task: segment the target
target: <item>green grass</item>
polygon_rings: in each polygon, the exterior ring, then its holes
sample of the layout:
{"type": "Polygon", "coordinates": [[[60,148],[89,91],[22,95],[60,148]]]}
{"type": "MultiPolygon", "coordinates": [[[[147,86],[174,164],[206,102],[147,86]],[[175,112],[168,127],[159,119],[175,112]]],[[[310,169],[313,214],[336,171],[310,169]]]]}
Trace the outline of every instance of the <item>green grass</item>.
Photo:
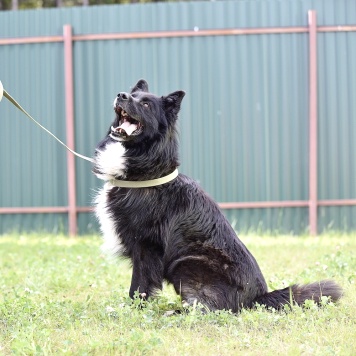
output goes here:
{"type": "Polygon", "coordinates": [[[331,234],[318,237],[265,236],[259,237],[250,235],[242,238],[257,259],[271,289],[280,288],[295,282],[304,283],[332,277],[344,287],[345,295],[337,305],[328,303],[319,308],[309,302],[307,308],[296,307],[290,312],[272,312],[259,308],[255,310],[246,310],[236,316],[226,311],[202,314],[199,308],[193,308],[179,315],[167,316],[167,312],[181,307],[180,301],[168,285],[160,296],[141,308],[139,299],[132,302],[127,296],[131,274],[128,262],[111,260],[100,253],[101,238],[95,236],[71,239],[64,236],[39,235],[0,235],[0,355],[56,355],[60,354],[77,355],[301,355],[356,355],[356,234],[345,235],[331,234]]]}

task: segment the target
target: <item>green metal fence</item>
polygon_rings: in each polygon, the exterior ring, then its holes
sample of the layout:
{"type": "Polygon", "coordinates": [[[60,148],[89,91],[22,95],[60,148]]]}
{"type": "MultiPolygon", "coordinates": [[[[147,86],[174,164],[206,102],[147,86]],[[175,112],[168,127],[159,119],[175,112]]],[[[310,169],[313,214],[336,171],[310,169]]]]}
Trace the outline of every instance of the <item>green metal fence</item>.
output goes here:
{"type": "MultiPolygon", "coordinates": [[[[71,40],[72,55],[75,147],[80,153],[91,155],[97,142],[101,139],[112,119],[112,101],[118,91],[127,90],[140,78],[147,79],[153,92],[163,94],[179,89],[187,91],[180,117],[181,171],[197,179],[210,195],[221,204],[228,217],[237,230],[268,230],[299,233],[307,230],[311,220],[310,155],[311,134],[310,129],[310,40],[311,30],[307,11],[316,10],[318,25],[316,53],[317,102],[318,106],[317,157],[316,205],[318,229],[354,230],[356,226],[356,71],[356,1],[295,1],[253,0],[246,1],[193,2],[111,6],[8,12],[0,12],[0,79],[8,91],[43,124],[62,139],[66,141],[68,106],[63,26],[69,24],[73,32],[71,40]]],[[[90,163],[75,159],[75,200],[70,201],[72,185],[69,177],[67,155],[64,149],[5,101],[0,103],[0,232],[29,230],[68,231],[68,217],[74,216],[80,233],[98,230],[89,208],[96,190],[101,184],[90,172],[90,163]]]]}

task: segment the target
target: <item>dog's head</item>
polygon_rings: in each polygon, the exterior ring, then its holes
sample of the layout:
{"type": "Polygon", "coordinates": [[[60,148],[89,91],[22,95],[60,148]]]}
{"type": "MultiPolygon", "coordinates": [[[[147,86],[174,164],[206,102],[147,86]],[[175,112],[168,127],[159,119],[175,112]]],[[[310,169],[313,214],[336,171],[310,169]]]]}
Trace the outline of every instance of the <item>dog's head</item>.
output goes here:
{"type": "Polygon", "coordinates": [[[171,173],[179,164],[178,157],[177,141],[175,125],[182,100],[186,92],[177,91],[165,96],[160,97],[148,92],[148,83],[144,80],[139,80],[130,93],[120,92],[115,99],[114,104],[115,118],[105,138],[98,145],[95,152],[93,172],[101,179],[109,180],[117,177],[137,180],[157,178],[165,174],[171,173]]]}
{"type": "Polygon", "coordinates": [[[185,94],[183,91],[177,91],[166,96],[159,97],[153,94],[148,92],[148,85],[146,81],[141,79],[133,88],[130,93],[124,92],[120,92],[114,100],[114,109],[116,117],[110,129],[109,136],[114,140],[122,142],[131,142],[132,144],[142,141],[143,139],[148,140],[153,138],[157,135],[164,135],[169,127],[173,125],[177,118],[181,102],[185,94]]]}

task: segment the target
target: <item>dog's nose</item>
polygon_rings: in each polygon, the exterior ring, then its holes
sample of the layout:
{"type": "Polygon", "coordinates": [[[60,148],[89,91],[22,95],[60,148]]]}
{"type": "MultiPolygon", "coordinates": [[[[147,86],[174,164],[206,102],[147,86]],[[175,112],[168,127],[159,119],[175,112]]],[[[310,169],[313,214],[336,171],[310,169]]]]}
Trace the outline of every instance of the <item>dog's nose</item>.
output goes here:
{"type": "Polygon", "coordinates": [[[128,100],[129,98],[129,94],[125,92],[120,92],[117,96],[117,97],[122,99],[123,100],[128,100]]]}

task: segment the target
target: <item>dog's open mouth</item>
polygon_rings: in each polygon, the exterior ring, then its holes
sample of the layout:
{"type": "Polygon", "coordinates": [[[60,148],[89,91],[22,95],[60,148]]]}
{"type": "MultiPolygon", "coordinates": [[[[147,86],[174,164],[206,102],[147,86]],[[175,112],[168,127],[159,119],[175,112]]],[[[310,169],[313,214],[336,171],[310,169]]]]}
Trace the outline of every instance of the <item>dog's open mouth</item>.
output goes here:
{"type": "Polygon", "coordinates": [[[119,140],[127,138],[130,136],[136,136],[142,133],[143,129],[143,125],[137,120],[133,118],[125,111],[120,107],[117,107],[115,110],[118,114],[120,118],[119,121],[119,126],[115,127],[111,125],[111,130],[110,137],[116,140],[119,140]]]}

